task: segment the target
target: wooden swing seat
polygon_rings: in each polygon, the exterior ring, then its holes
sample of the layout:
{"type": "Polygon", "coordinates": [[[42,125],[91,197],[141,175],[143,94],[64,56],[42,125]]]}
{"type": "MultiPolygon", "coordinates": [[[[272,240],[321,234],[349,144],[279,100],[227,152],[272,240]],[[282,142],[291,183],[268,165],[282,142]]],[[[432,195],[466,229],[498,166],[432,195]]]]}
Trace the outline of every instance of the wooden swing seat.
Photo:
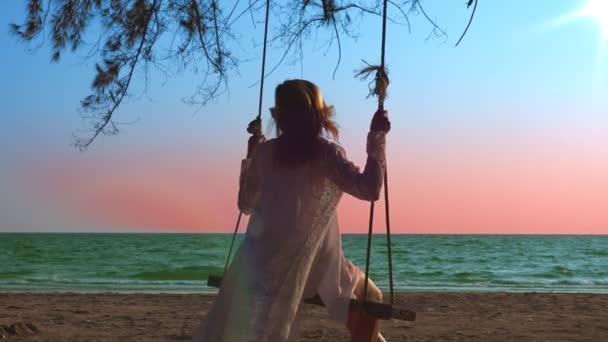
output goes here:
{"type": "MultiPolygon", "coordinates": [[[[377,319],[384,320],[389,320],[393,319],[407,321],[415,321],[416,317],[416,312],[398,307],[390,304],[370,302],[362,302],[355,299],[350,300],[349,310],[352,311],[364,310],[371,316],[377,319]]],[[[221,286],[222,280],[222,276],[209,275],[207,282],[207,286],[218,288],[221,286]]],[[[313,305],[324,306],[324,304],[319,296],[317,294],[315,297],[302,300],[304,303],[313,305]]]]}

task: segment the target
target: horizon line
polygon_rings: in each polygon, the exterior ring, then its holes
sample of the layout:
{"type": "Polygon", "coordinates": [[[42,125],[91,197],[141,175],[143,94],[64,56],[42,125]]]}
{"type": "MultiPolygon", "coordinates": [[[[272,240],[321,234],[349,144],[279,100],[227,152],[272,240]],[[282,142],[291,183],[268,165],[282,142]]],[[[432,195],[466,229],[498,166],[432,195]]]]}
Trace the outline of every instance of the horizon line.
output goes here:
{"type": "MultiPolygon", "coordinates": [[[[155,231],[145,232],[133,232],[91,231],[78,231],[74,232],[68,231],[29,231],[25,232],[13,231],[0,231],[0,234],[128,234],[151,235],[155,234],[159,235],[163,234],[184,235],[231,235],[234,233],[228,232],[161,232],[155,231]]],[[[391,233],[391,236],[405,235],[414,236],[490,236],[608,236],[608,233],[526,233],[465,233],[391,233]]],[[[346,233],[341,233],[341,235],[367,235],[367,232],[355,233],[348,232],[346,233]]],[[[386,232],[375,232],[371,235],[386,235],[386,232]]],[[[245,233],[238,232],[237,235],[245,235],[245,233]]]]}

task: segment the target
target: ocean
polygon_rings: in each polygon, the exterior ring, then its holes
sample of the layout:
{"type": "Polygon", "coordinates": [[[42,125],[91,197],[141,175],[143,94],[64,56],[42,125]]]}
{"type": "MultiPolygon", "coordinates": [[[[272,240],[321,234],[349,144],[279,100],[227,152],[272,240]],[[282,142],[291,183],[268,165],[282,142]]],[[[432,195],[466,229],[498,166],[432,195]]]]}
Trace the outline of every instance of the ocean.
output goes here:
{"type": "MultiPolygon", "coordinates": [[[[206,286],[207,275],[222,272],[231,238],[231,234],[99,234],[77,233],[2,233],[0,237],[0,291],[141,292],[213,292],[217,290],[206,286]]],[[[608,293],[608,236],[519,236],[497,235],[394,235],[392,239],[394,284],[396,289],[402,291],[496,291],[583,292],[608,293]]],[[[386,240],[384,235],[374,235],[371,263],[371,278],[382,288],[388,288],[386,240]]],[[[347,235],[342,236],[344,255],[364,269],[367,235],[347,235]]]]}

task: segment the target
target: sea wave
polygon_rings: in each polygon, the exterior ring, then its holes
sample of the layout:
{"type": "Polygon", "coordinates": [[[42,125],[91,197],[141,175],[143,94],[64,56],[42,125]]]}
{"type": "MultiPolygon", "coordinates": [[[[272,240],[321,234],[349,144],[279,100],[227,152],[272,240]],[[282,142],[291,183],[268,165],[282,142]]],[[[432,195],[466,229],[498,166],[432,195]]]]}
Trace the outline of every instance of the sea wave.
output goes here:
{"type": "Polygon", "coordinates": [[[214,274],[221,274],[223,270],[222,268],[210,266],[185,266],[187,267],[171,268],[167,268],[151,271],[140,272],[127,276],[127,278],[143,280],[206,280],[209,275],[214,274]]]}
{"type": "Polygon", "coordinates": [[[608,256],[608,248],[606,249],[597,249],[588,251],[587,254],[593,256],[608,256]]]}
{"type": "MultiPolygon", "coordinates": [[[[82,291],[217,291],[206,286],[206,278],[212,274],[221,274],[232,235],[176,234],[5,234],[0,236],[0,290],[82,291]]],[[[394,287],[401,291],[523,291],[608,292],[608,247],[608,237],[480,236],[433,236],[397,235],[392,238],[394,287]]],[[[389,287],[385,241],[378,238],[373,247],[370,274],[375,283],[385,290],[389,287]]],[[[367,237],[363,235],[343,235],[343,247],[345,256],[358,266],[365,265],[367,237]]]]}

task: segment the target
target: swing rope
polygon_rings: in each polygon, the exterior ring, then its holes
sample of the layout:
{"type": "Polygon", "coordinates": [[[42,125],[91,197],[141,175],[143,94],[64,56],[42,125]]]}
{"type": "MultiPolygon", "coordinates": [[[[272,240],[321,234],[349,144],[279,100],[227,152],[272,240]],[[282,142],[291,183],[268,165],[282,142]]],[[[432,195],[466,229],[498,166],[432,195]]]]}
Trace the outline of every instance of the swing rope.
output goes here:
{"type": "MultiPolygon", "coordinates": [[[[388,0],[383,0],[383,7],[382,28],[381,51],[381,62],[379,66],[371,66],[362,70],[359,75],[363,75],[372,70],[376,70],[375,81],[375,87],[372,92],[378,97],[378,110],[383,111],[389,81],[385,67],[386,41],[387,11],[388,0]]],[[[385,161],[384,184],[385,214],[386,220],[387,251],[388,257],[389,284],[390,288],[390,304],[394,305],[394,292],[392,268],[392,256],[391,241],[390,218],[389,196],[388,181],[388,168],[385,161]]],[[[366,256],[365,279],[363,301],[367,304],[367,298],[368,288],[370,259],[374,211],[375,201],[370,201],[370,208],[368,236],[366,256]]]]}
{"type": "MultiPolygon", "coordinates": [[[[387,8],[388,0],[383,0],[383,7],[382,29],[381,52],[381,62],[379,66],[372,68],[376,70],[374,94],[378,95],[378,111],[384,111],[384,102],[389,82],[385,66],[386,35],[387,13],[387,8]]],[[[392,259],[389,200],[388,179],[388,173],[386,164],[385,162],[384,183],[384,192],[387,239],[388,261],[390,296],[390,304],[394,305],[394,292],[392,268],[392,259]]],[[[257,120],[261,119],[266,60],[268,27],[269,19],[270,0],[266,0],[266,11],[261,75],[260,78],[260,88],[257,120]]],[[[370,201],[370,208],[368,238],[366,255],[365,278],[363,302],[368,304],[367,299],[372,236],[375,201],[370,201]]],[[[229,265],[243,212],[239,212],[228,255],[225,263],[224,272],[225,274],[229,265]]],[[[257,125],[255,129],[248,132],[254,135],[261,135],[261,126],[257,125]]]]}
{"type": "MultiPolygon", "coordinates": [[[[263,95],[265,75],[266,58],[267,46],[268,28],[269,20],[270,0],[267,0],[266,3],[265,23],[264,34],[263,51],[262,62],[262,67],[260,79],[260,86],[259,97],[258,112],[256,118],[260,123],[260,124],[256,125],[250,131],[248,128],[248,132],[255,136],[262,136],[261,127],[261,121],[263,99],[263,95]]],[[[242,211],[239,211],[237,221],[234,232],[232,238],[224,269],[224,275],[228,268],[230,262],[231,256],[243,213],[242,211]]]]}
{"type": "Polygon", "coordinates": [[[229,250],[225,264],[223,275],[224,273],[225,275],[229,265],[234,244],[239,227],[242,216],[242,211],[239,211],[237,221],[234,232],[232,238],[229,250]]]}
{"type": "Polygon", "coordinates": [[[269,22],[269,18],[270,0],[267,0],[266,5],[265,23],[264,38],[263,48],[262,65],[261,75],[260,80],[260,84],[259,101],[257,119],[261,119],[262,108],[263,98],[263,94],[265,75],[266,58],[267,44],[268,26],[269,22]]]}

